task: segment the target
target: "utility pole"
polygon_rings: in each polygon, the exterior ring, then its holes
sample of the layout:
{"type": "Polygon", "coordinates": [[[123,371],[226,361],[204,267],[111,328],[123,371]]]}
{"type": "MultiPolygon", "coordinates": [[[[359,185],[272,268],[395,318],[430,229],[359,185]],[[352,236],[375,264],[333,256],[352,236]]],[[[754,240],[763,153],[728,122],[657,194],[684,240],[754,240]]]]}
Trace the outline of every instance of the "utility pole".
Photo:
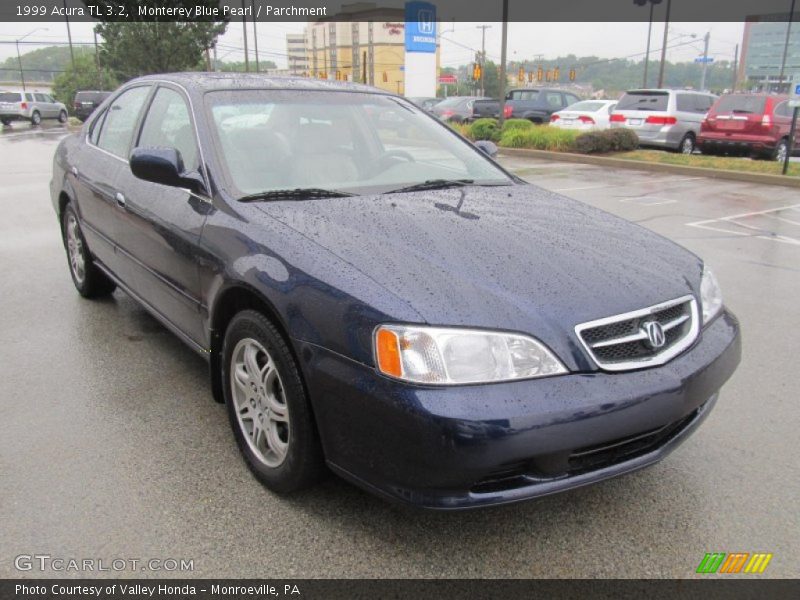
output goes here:
{"type": "Polygon", "coordinates": [[[23,69],[19,47],[19,40],[15,40],[16,46],[20,77],[23,92],[26,91],[24,75],[23,69]]]}
{"type": "Polygon", "coordinates": [[[708,63],[708,54],[710,38],[710,32],[707,32],[704,38],[704,47],[703,60],[701,80],[700,91],[706,91],[706,79],[708,63]]]}
{"type": "Polygon", "coordinates": [[[243,31],[245,71],[249,73],[249,56],[248,47],[247,32],[246,17],[244,16],[245,10],[245,0],[241,0],[243,16],[242,15],[243,23],[243,31]]]}
{"type": "Polygon", "coordinates": [[[735,94],[738,81],[738,62],[739,44],[737,43],[735,47],[735,50],[733,66],[733,81],[731,91],[735,94]]]}
{"type": "Polygon", "coordinates": [[[217,49],[216,44],[214,44],[213,49],[213,68],[212,70],[216,72],[218,69],[218,60],[217,49]]]}
{"type": "Polygon", "coordinates": [[[504,123],[506,84],[506,68],[507,46],[508,7],[508,0],[503,0],[502,17],[501,50],[501,61],[499,73],[499,113],[498,118],[500,129],[504,123]]]}
{"type": "Polygon", "coordinates": [[[75,64],[74,51],[73,46],[70,26],[69,19],[67,13],[66,0],[63,0],[64,13],[68,36],[69,45],[71,58],[71,64],[74,70],[75,64]]]}
{"type": "Polygon", "coordinates": [[[661,55],[661,60],[657,88],[663,88],[666,54],[668,39],[669,22],[671,7],[671,0],[667,0],[666,15],[665,20],[663,40],[661,55]]]}
{"type": "Polygon", "coordinates": [[[486,60],[485,45],[485,30],[492,27],[489,25],[481,25],[476,27],[477,28],[482,30],[482,41],[481,48],[480,59],[479,63],[481,67],[480,74],[480,95],[483,96],[485,95],[485,64],[486,60]]]}
{"type": "Polygon", "coordinates": [[[778,92],[783,93],[783,87],[784,75],[790,39],[791,29],[795,10],[796,0],[792,0],[791,5],[786,34],[783,54],[782,57],[781,67],[779,77],[779,87],[778,92]]]}
{"type": "Polygon", "coordinates": [[[643,88],[647,88],[648,75],[649,59],[651,43],[652,28],[654,7],[655,3],[651,1],[649,11],[649,21],[648,28],[647,45],[646,49],[644,69],[643,84],[643,88]]]}
{"type": "Polygon", "coordinates": [[[257,34],[257,20],[255,17],[256,12],[254,5],[254,0],[251,0],[251,6],[253,17],[253,34],[254,42],[255,62],[255,66],[256,72],[260,72],[259,61],[258,45],[257,34]]]}

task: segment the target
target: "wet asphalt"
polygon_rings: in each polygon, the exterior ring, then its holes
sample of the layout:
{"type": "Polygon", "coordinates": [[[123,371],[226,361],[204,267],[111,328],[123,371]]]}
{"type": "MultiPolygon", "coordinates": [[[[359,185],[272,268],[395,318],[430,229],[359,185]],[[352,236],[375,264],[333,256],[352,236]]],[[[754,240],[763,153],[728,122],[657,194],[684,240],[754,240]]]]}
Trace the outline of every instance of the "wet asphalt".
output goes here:
{"type": "Polygon", "coordinates": [[[0,577],[80,576],[80,572],[16,571],[13,558],[24,553],[83,559],[192,559],[191,573],[123,570],[124,576],[280,577],[692,577],[705,552],[772,552],[774,557],[762,577],[797,577],[800,551],[800,470],[798,466],[800,286],[800,195],[797,189],[504,157],[502,163],[529,181],[607,210],[671,238],[703,257],[715,270],[729,307],[741,318],[744,344],[742,365],[723,390],[717,407],[698,432],[663,462],[644,471],[582,489],[513,506],[462,513],[420,512],[390,505],[332,477],[314,489],[288,498],[274,496],[252,478],[237,452],[223,407],[211,400],[205,363],[119,290],[106,301],[83,301],[73,289],[48,192],[53,152],[64,131],[55,126],[36,131],[17,124],[0,135],[0,263],[2,267],[0,381],[0,577]]]}

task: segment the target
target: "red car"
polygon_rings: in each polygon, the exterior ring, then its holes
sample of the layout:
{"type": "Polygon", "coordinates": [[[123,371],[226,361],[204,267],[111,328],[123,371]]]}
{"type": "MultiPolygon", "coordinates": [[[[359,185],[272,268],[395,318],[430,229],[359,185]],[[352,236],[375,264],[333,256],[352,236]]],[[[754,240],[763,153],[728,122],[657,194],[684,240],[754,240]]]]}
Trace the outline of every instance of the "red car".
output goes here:
{"type": "Polygon", "coordinates": [[[719,98],[709,111],[701,124],[701,129],[697,140],[699,149],[705,154],[744,153],[757,157],[784,161],[788,148],[788,140],[793,110],[788,104],[788,96],[760,94],[729,94],[719,98]]]}

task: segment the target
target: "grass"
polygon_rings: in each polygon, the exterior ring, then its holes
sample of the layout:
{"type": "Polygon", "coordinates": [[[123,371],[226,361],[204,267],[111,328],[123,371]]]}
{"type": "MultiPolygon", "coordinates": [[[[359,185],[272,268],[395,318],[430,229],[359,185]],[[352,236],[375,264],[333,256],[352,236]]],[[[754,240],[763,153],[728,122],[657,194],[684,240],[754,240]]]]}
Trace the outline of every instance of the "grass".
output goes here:
{"type": "MultiPolygon", "coordinates": [[[[755,160],[744,158],[697,155],[687,155],[657,150],[636,150],[633,151],[605,155],[610,157],[652,163],[679,165],[730,171],[760,173],[778,175],[782,174],[782,165],[775,161],[755,160]]],[[[800,163],[790,163],[788,172],[788,176],[800,176],[800,163]]]]}

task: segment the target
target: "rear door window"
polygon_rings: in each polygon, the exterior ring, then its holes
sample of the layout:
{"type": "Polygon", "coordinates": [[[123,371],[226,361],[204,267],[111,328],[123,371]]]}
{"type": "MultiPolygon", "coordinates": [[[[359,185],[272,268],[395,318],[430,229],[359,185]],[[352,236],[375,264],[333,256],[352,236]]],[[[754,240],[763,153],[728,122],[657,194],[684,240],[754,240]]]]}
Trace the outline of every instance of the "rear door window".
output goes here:
{"type": "Polygon", "coordinates": [[[546,102],[548,107],[558,109],[562,107],[563,103],[561,94],[556,92],[551,92],[546,94],[546,102]]]}
{"type": "Polygon", "coordinates": [[[99,147],[115,155],[126,159],[137,121],[145,100],[150,90],[150,86],[138,86],[125,91],[116,98],[107,111],[97,141],[99,147]]]}
{"type": "Polygon", "coordinates": [[[34,93],[35,100],[38,102],[47,102],[47,100],[44,94],[36,93],[35,95],[34,93]]]}
{"type": "Polygon", "coordinates": [[[625,93],[616,106],[616,110],[633,110],[656,111],[664,111],[668,110],[669,101],[669,92],[647,91],[636,91],[625,93]]]}
{"type": "Polygon", "coordinates": [[[684,112],[696,112],[696,106],[694,100],[694,95],[690,94],[677,94],[676,99],[676,107],[677,111],[684,112]]]}

